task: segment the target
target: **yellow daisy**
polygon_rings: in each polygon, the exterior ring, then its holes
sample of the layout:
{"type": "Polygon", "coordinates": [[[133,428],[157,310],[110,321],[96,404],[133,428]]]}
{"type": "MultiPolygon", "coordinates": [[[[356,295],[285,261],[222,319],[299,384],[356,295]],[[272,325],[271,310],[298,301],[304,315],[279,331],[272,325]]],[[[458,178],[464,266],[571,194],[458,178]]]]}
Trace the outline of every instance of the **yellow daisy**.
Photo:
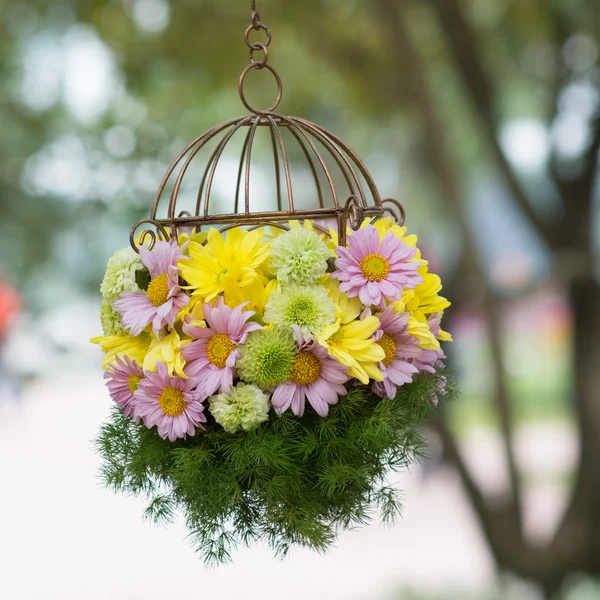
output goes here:
{"type": "Polygon", "coordinates": [[[434,314],[442,311],[449,307],[451,303],[445,298],[438,295],[442,288],[441,280],[439,276],[428,272],[427,266],[422,266],[418,270],[424,281],[413,289],[405,291],[401,299],[405,306],[407,311],[413,313],[418,312],[420,316],[424,317],[430,314],[434,314]]]}
{"type": "Polygon", "coordinates": [[[93,343],[99,344],[102,350],[105,354],[102,364],[103,369],[108,369],[112,361],[118,356],[120,357],[125,355],[136,362],[141,366],[149,349],[153,336],[146,332],[143,332],[136,337],[125,335],[98,336],[89,340],[93,343]]]}
{"type": "Polygon", "coordinates": [[[189,257],[178,261],[182,276],[189,285],[187,289],[193,290],[192,295],[210,301],[224,291],[225,287],[235,285],[242,287],[249,285],[260,276],[258,269],[268,256],[269,245],[262,241],[263,230],[248,231],[237,228],[227,231],[224,236],[216,228],[211,228],[207,235],[207,240],[205,245],[191,240],[189,244],[189,257]]]}
{"type": "Polygon", "coordinates": [[[181,349],[193,341],[189,339],[185,340],[181,340],[179,333],[174,329],[160,340],[154,337],[151,342],[147,353],[144,358],[142,366],[145,371],[149,371],[156,372],[156,361],[162,361],[167,367],[168,372],[171,377],[175,375],[185,378],[187,377],[184,372],[185,361],[181,355],[181,349]]]}
{"type": "Polygon", "coordinates": [[[193,242],[203,244],[206,240],[208,235],[206,231],[196,232],[191,234],[191,235],[187,233],[183,233],[178,236],[178,243],[180,247],[186,242],[193,242]]]}
{"type": "Polygon", "coordinates": [[[385,358],[385,351],[371,339],[379,326],[379,318],[372,316],[368,316],[364,319],[358,320],[362,307],[357,298],[350,299],[343,293],[339,291],[339,283],[335,280],[328,280],[326,286],[330,295],[336,307],[336,322],[326,327],[322,333],[316,337],[318,343],[327,349],[329,353],[337,358],[340,363],[349,367],[348,374],[358,379],[364,384],[368,384],[369,380],[382,381],[383,377],[377,365],[385,358]]]}
{"type": "Polygon", "coordinates": [[[263,315],[267,303],[272,292],[278,288],[278,282],[274,279],[269,279],[262,276],[254,279],[247,285],[241,286],[234,281],[227,279],[223,280],[224,301],[229,307],[234,308],[244,302],[248,302],[244,310],[252,310],[263,315]]]}
{"type": "Polygon", "coordinates": [[[428,267],[424,264],[418,271],[425,281],[414,288],[404,292],[401,299],[393,304],[395,313],[407,312],[411,314],[408,325],[409,333],[418,339],[420,348],[435,350],[439,349],[439,341],[452,341],[451,334],[440,329],[437,338],[429,331],[427,322],[428,316],[442,312],[452,304],[446,298],[439,296],[442,286],[439,276],[428,272],[428,267]]]}
{"type": "Polygon", "coordinates": [[[181,327],[181,325],[187,322],[193,322],[194,325],[204,326],[204,318],[203,309],[204,301],[198,296],[194,297],[192,296],[189,303],[180,310],[177,314],[175,322],[176,327],[181,327]]]}

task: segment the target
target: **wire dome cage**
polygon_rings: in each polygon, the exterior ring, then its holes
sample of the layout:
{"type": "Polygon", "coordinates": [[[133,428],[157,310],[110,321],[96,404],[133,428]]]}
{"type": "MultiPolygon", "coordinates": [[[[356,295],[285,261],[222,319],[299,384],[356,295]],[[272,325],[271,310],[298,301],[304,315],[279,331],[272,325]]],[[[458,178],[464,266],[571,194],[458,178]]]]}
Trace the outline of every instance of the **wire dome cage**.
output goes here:
{"type": "Polygon", "coordinates": [[[157,240],[175,238],[183,231],[201,231],[204,226],[216,226],[221,232],[236,227],[256,228],[266,226],[288,229],[287,221],[311,219],[315,228],[328,235],[328,225],[335,227],[339,233],[339,243],[345,245],[347,228],[357,230],[366,216],[376,219],[388,213],[402,226],[405,218],[404,208],[396,199],[387,198],[382,200],[372,176],[359,156],[338,137],[321,126],[300,117],[287,116],[275,111],[282,98],[282,82],[277,72],[268,62],[268,49],[271,39],[270,30],[262,23],[253,1],[252,6],[252,24],[245,30],[244,38],[249,50],[250,63],[243,70],[238,83],[239,98],[251,114],[224,122],[209,129],[186,146],[169,166],[157,190],[149,218],[137,222],[131,230],[130,241],[135,251],[142,244],[152,249],[157,240]],[[268,140],[267,151],[272,168],[271,188],[275,190],[273,204],[268,211],[258,202],[251,182],[256,171],[253,151],[260,136],[268,140]],[[250,105],[244,93],[244,82],[248,73],[254,70],[266,70],[272,74],[277,85],[277,98],[266,110],[257,110],[250,105]],[[215,199],[217,172],[222,165],[224,156],[231,156],[234,145],[239,155],[234,177],[235,189],[229,212],[221,212],[222,203],[215,199]],[[294,196],[300,186],[293,174],[292,157],[309,176],[310,184],[302,177],[301,188],[311,199],[309,208],[301,206],[294,196]],[[193,172],[198,173],[200,182],[193,185],[193,201],[182,202],[184,182],[188,184],[193,172]],[[265,32],[265,42],[251,42],[249,36],[252,30],[265,32]],[[198,163],[209,148],[208,157],[197,170],[198,163]],[[261,60],[255,58],[255,52],[262,52],[261,60]]]}

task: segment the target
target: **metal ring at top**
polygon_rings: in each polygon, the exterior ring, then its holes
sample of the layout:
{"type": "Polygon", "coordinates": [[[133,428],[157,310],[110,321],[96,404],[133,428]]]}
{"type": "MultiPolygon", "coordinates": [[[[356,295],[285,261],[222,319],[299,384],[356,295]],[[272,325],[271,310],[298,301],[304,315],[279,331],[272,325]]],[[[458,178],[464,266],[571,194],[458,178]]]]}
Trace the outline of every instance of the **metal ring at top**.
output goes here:
{"type": "Polygon", "coordinates": [[[246,28],[244,35],[244,39],[247,46],[254,49],[260,49],[259,42],[254,43],[250,42],[249,38],[249,34],[252,29],[257,31],[261,29],[265,30],[266,34],[266,41],[261,43],[267,46],[270,44],[271,39],[271,35],[270,31],[267,26],[259,22],[255,26],[251,24],[246,28]]]}
{"type": "Polygon", "coordinates": [[[253,113],[259,115],[272,111],[277,107],[282,97],[282,82],[277,72],[268,64],[262,64],[257,62],[248,64],[242,72],[239,79],[238,86],[238,90],[240,98],[245,107],[253,113]],[[257,110],[251,107],[247,101],[244,94],[243,87],[244,80],[247,74],[252,69],[258,69],[256,70],[266,69],[272,73],[275,78],[277,85],[277,97],[274,103],[269,108],[262,110],[257,110]]]}

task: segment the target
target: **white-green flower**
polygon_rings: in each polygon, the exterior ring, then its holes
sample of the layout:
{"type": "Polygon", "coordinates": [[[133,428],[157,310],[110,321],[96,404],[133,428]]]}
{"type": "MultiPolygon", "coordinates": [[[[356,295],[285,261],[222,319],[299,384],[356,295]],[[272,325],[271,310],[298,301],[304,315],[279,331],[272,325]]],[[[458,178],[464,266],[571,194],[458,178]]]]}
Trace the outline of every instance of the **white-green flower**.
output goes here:
{"type": "Polygon", "coordinates": [[[269,397],[257,385],[239,383],[232,390],[230,394],[223,393],[209,397],[209,410],[216,420],[228,433],[234,433],[239,430],[249,431],[256,428],[261,423],[267,420],[270,407],[269,397]]]}
{"type": "Polygon", "coordinates": [[[125,335],[125,329],[123,328],[120,314],[116,312],[109,301],[103,298],[100,305],[100,318],[104,336],[117,335],[125,335]]]}
{"type": "Polygon", "coordinates": [[[254,332],[249,335],[245,344],[239,347],[242,355],[236,365],[239,375],[244,381],[258,385],[263,389],[272,388],[283,381],[289,379],[297,352],[295,341],[291,330],[274,328],[254,332]]]}
{"type": "Polygon", "coordinates": [[[279,281],[288,284],[292,283],[305,285],[314,283],[324,275],[327,269],[327,260],[331,255],[327,246],[315,232],[304,229],[297,229],[289,231],[274,238],[271,243],[271,263],[279,281]]]}
{"type": "Polygon", "coordinates": [[[139,288],[136,281],[136,272],[145,268],[139,256],[131,247],[127,247],[118,251],[109,259],[104,277],[100,287],[100,291],[104,299],[111,301],[115,300],[122,292],[138,292],[139,288]]]}
{"type": "Polygon", "coordinates": [[[319,285],[307,286],[294,285],[272,292],[265,309],[264,322],[287,327],[298,324],[304,334],[320,334],[326,326],[334,322],[335,318],[335,308],[333,302],[324,287],[319,285]]]}

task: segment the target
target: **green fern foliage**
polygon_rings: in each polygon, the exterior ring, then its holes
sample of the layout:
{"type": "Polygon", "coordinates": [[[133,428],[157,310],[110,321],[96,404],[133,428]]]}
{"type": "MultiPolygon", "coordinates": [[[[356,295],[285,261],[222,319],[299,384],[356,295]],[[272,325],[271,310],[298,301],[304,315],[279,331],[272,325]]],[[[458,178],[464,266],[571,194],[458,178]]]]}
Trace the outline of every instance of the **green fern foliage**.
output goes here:
{"type": "Polygon", "coordinates": [[[266,539],[277,556],[284,556],[294,544],[325,552],[334,542],[339,531],[368,523],[377,513],[383,521],[392,521],[400,513],[401,505],[398,491],[386,485],[388,471],[402,468],[424,455],[425,447],[420,426],[433,409],[431,401],[443,372],[434,377],[420,376],[412,383],[401,387],[395,399],[380,399],[364,388],[354,388],[333,407],[326,419],[308,410],[301,420],[288,412],[279,417],[274,414],[255,431],[230,434],[209,419],[205,432],[174,442],[161,439],[156,432],[134,422],[115,407],[109,421],[103,425],[95,445],[103,460],[101,469],[104,483],[115,491],[143,496],[149,501],[144,515],[155,522],[170,523],[178,512],[184,515],[192,543],[207,564],[229,562],[236,547],[266,539]]]}

